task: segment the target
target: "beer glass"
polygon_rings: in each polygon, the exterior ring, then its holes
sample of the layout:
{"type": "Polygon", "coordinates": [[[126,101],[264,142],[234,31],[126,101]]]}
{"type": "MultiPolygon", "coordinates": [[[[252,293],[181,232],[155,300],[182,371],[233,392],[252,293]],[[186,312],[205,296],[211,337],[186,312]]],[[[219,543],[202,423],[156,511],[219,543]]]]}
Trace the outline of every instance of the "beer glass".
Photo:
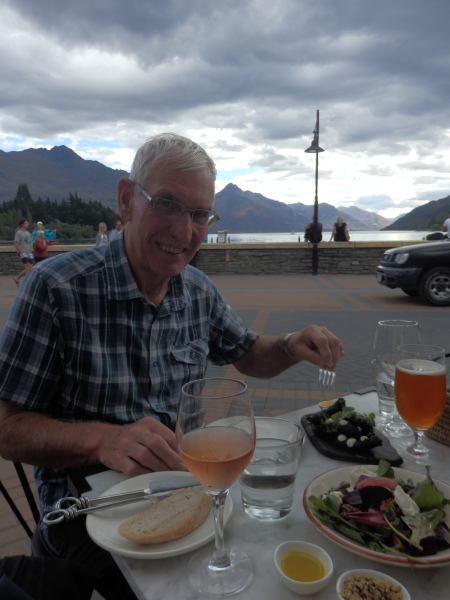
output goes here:
{"type": "Polygon", "coordinates": [[[429,451],[423,442],[424,432],[435,424],[443,414],[446,400],[446,381],[445,350],[436,346],[417,344],[401,345],[398,349],[398,360],[396,364],[395,379],[395,396],[397,409],[404,420],[414,430],[415,440],[413,444],[399,446],[398,450],[403,451],[411,458],[429,460],[429,451]]]}

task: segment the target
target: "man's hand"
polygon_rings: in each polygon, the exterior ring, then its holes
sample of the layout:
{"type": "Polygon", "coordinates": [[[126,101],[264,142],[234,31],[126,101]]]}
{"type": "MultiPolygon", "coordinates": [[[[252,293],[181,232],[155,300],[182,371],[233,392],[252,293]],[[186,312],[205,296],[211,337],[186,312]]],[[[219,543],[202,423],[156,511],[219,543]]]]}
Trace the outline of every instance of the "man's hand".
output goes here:
{"type": "Polygon", "coordinates": [[[323,368],[329,370],[335,370],[338,361],[344,356],[344,350],[340,340],[325,327],[321,326],[310,325],[303,330],[290,336],[288,347],[291,354],[298,360],[306,360],[323,368]]]}
{"type": "Polygon", "coordinates": [[[270,378],[275,376],[301,361],[306,360],[325,369],[334,370],[338,361],[344,354],[343,347],[339,339],[323,326],[310,325],[303,330],[290,335],[286,346],[284,340],[285,336],[260,336],[246,353],[233,364],[236,369],[245,375],[263,378],[270,378]]]}
{"type": "Polygon", "coordinates": [[[114,426],[106,433],[98,451],[98,456],[101,463],[110,468],[124,473],[130,477],[155,471],[176,470],[187,471],[178,454],[175,435],[170,429],[152,417],[145,417],[134,423],[128,425],[114,426]]]}

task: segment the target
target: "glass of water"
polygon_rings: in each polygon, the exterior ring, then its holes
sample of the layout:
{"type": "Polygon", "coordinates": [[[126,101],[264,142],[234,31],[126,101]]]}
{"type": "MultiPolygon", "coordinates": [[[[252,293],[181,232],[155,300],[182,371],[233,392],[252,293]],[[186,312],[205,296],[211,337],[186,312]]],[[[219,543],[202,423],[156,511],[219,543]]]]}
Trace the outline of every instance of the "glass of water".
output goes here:
{"type": "Polygon", "coordinates": [[[294,488],[304,434],[301,426],[285,419],[272,417],[255,417],[256,431],[256,445],[252,459],[243,472],[239,479],[243,506],[247,515],[256,519],[269,521],[279,519],[288,515],[293,508],[294,488]]]}
{"type": "Polygon", "coordinates": [[[373,359],[371,362],[379,403],[379,412],[384,424],[390,423],[393,419],[395,410],[395,406],[394,383],[391,378],[386,372],[377,359],[373,359]]]}

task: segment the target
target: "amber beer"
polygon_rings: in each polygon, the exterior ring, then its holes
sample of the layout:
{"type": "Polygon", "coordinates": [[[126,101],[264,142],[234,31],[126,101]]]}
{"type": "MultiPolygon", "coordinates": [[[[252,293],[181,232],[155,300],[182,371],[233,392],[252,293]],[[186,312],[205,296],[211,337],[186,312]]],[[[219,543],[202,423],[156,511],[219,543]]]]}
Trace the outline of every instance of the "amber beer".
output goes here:
{"type": "Polygon", "coordinates": [[[445,367],[437,362],[415,358],[401,359],[396,365],[395,386],[395,400],[398,411],[407,424],[416,429],[427,429],[433,426],[439,419],[443,413],[446,399],[446,378],[445,367]]]}

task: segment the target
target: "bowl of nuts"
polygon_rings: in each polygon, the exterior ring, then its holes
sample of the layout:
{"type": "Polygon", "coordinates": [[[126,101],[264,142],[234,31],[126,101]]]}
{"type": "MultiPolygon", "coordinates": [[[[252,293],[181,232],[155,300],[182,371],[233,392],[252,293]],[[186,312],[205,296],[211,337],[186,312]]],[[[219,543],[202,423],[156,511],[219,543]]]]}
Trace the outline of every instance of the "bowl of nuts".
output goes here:
{"type": "Polygon", "coordinates": [[[343,573],[339,578],[336,585],[338,600],[362,600],[378,598],[385,600],[411,600],[410,594],[400,582],[393,578],[381,572],[368,569],[355,569],[343,573]]]}

